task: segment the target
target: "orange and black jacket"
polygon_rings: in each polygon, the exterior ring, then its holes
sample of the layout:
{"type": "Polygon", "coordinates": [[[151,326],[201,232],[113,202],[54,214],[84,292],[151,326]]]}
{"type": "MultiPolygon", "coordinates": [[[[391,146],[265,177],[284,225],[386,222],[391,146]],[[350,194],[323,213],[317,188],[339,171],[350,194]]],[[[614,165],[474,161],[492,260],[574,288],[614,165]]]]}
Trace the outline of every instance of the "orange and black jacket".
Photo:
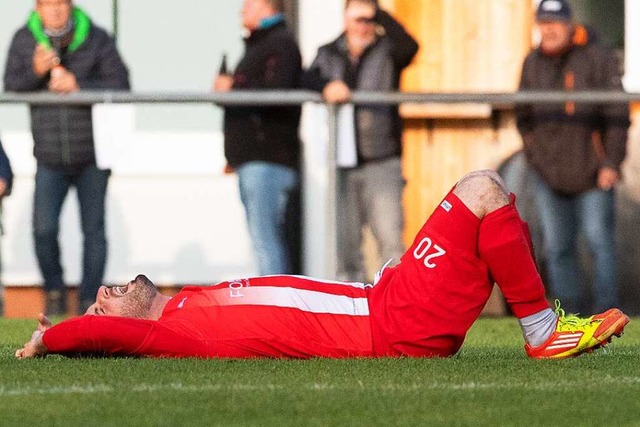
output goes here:
{"type": "MultiPolygon", "coordinates": [[[[596,188],[598,171],[605,166],[618,170],[626,154],[627,133],[629,125],[629,109],[627,104],[593,104],[568,102],[553,104],[532,104],[522,105],[517,108],[518,129],[523,137],[525,153],[530,164],[555,191],[565,194],[576,194],[596,188]]],[[[561,56],[548,56],[538,48],[533,50],[524,61],[520,85],[520,91],[577,91],[600,90],[623,91],[620,66],[614,51],[589,40],[589,33],[582,27],[578,27],[571,47],[561,56]]]]}

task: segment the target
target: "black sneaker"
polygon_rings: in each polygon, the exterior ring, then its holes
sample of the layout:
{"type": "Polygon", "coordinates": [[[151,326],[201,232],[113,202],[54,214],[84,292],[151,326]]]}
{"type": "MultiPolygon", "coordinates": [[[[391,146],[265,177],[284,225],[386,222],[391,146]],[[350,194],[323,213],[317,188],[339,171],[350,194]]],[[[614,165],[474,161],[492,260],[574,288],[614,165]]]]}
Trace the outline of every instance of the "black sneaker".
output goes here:
{"type": "Polygon", "coordinates": [[[59,316],[67,314],[67,309],[66,292],[63,290],[54,290],[46,293],[46,301],[45,314],[48,316],[59,316]]]}

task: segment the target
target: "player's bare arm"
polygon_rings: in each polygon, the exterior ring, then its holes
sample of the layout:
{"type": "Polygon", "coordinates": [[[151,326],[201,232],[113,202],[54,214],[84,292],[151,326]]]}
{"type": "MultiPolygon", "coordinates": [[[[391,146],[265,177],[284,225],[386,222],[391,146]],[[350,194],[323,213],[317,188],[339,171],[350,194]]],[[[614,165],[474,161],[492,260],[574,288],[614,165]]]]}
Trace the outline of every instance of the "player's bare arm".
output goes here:
{"type": "Polygon", "coordinates": [[[48,351],[42,340],[42,336],[46,330],[50,328],[52,325],[49,319],[42,313],[40,313],[37,318],[38,322],[38,327],[33,333],[31,339],[20,349],[16,350],[15,357],[18,359],[22,359],[47,356],[46,355],[48,351]]]}

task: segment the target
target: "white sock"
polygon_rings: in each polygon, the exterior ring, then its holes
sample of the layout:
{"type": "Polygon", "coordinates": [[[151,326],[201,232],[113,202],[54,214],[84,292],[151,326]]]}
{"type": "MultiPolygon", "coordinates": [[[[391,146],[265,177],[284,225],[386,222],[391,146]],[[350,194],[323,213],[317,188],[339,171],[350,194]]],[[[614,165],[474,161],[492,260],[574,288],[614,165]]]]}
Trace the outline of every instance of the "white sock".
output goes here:
{"type": "Polygon", "coordinates": [[[525,339],[528,344],[533,347],[536,347],[544,343],[551,335],[555,331],[557,317],[555,313],[550,307],[532,315],[519,319],[519,322],[525,339]]]}

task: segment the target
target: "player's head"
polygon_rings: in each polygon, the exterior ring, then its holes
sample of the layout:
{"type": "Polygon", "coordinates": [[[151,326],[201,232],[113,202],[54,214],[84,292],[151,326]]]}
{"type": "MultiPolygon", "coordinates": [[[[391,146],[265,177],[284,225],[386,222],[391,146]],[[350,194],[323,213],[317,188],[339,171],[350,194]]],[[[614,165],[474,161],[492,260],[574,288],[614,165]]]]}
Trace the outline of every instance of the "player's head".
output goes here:
{"type": "Polygon", "coordinates": [[[101,315],[116,316],[136,318],[148,318],[153,302],[157,295],[158,291],[154,284],[144,275],[140,274],[133,280],[124,285],[116,286],[101,286],[96,296],[96,302],[88,308],[85,314],[94,315],[101,315]]]}

